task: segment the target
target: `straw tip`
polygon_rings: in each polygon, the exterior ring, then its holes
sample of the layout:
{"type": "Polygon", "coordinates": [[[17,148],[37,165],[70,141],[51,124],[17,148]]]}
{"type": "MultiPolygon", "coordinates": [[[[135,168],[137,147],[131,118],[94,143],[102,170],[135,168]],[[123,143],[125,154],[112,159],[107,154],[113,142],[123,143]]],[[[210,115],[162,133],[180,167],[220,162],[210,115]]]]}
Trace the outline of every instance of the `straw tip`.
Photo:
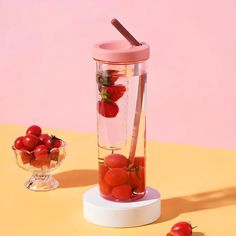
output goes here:
{"type": "Polygon", "coordinates": [[[114,18],[111,20],[111,24],[126,38],[131,44],[135,46],[139,46],[141,45],[128,31],[116,18],[114,18]]]}
{"type": "Polygon", "coordinates": [[[111,21],[111,23],[112,23],[119,21],[115,18],[114,17],[111,21]]]}

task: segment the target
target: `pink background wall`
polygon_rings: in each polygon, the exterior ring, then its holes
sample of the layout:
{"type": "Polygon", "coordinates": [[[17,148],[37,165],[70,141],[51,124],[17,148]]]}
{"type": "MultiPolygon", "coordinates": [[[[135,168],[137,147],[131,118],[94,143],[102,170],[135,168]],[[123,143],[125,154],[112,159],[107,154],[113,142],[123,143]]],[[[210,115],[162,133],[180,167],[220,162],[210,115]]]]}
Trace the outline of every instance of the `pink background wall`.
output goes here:
{"type": "Polygon", "coordinates": [[[236,145],[236,29],[236,0],[168,0],[162,1],[150,0],[146,1],[122,0],[86,0],[82,1],[76,0],[42,0],[38,1],[26,0],[0,0],[0,123],[27,124],[36,123],[46,127],[60,128],[78,131],[96,132],[95,101],[95,64],[91,57],[91,50],[93,43],[101,40],[116,39],[122,38],[109,22],[113,17],[117,17],[139,40],[148,42],[151,46],[151,58],[149,62],[148,89],[148,135],[149,139],[206,146],[221,147],[235,149],[236,145]]]}

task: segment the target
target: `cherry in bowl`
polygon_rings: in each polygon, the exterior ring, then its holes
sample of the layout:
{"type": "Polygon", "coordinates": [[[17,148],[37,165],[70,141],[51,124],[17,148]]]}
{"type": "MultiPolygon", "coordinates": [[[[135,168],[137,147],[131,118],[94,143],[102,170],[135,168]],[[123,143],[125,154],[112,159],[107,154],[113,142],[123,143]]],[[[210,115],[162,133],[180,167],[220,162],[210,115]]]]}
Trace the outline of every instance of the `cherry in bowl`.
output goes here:
{"type": "Polygon", "coordinates": [[[15,154],[17,164],[21,168],[28,171],[32,172],[31,178],[25,182],[26,189],[27,188],[34,191],[47,191],[51,190],[56,189],[59,185],[58,181],[50,174],[60,166],[65,158],[66,154],[66,150],[65,149],[66,145],[65,141],[54,136],[51,136],[47,134],[42,134],[33,125],[34,129],[28,129],[25,136],[21,136],[16,139],[12,148],[15,154]],[[35,133],[29,131],[34,131],[35,133]]]}

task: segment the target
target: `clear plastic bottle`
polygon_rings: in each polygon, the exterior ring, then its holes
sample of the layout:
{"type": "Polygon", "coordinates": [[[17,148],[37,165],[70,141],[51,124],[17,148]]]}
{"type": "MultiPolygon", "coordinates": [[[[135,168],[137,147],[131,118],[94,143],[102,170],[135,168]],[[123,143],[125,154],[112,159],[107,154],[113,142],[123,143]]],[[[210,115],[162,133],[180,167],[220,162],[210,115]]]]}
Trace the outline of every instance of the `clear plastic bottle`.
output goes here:
{"type": "Polygon", "coordinates": [[[126,41],[121,40],[119,41],[110,41],[100,43],[94,46],[93,56],[96,61],[97,103],[97,130],[98,152],[99,187],[101,196],[106,199],[121,202],[125,202],[137,200],[145,195],[146,149],[146,120],[145,115],[146,82],[147,76],[146,61],[149,57],[149,46],[144,43],[140,46],[132,46],[126,41]]]}

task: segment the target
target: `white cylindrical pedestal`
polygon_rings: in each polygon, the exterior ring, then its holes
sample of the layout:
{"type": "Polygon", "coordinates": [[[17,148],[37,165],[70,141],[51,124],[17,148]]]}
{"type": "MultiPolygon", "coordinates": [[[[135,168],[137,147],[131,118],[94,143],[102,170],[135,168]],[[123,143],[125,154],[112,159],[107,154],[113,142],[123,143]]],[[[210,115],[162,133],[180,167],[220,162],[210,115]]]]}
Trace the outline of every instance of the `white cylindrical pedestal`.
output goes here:
{"type": "Polygon", "coordinates": [[[142,199],[132,202],[123,203],[110,201],[104,199],[99,195],[99,191],[98,186],[85,192],[83,199],[83,212],[85,219],[92,223],[102,226],[111,227],[132,227],[139,226],[151,223],[158,219],[160,216],[160,193],[156,190],[147,186],[146,195],[142,199]]]}

